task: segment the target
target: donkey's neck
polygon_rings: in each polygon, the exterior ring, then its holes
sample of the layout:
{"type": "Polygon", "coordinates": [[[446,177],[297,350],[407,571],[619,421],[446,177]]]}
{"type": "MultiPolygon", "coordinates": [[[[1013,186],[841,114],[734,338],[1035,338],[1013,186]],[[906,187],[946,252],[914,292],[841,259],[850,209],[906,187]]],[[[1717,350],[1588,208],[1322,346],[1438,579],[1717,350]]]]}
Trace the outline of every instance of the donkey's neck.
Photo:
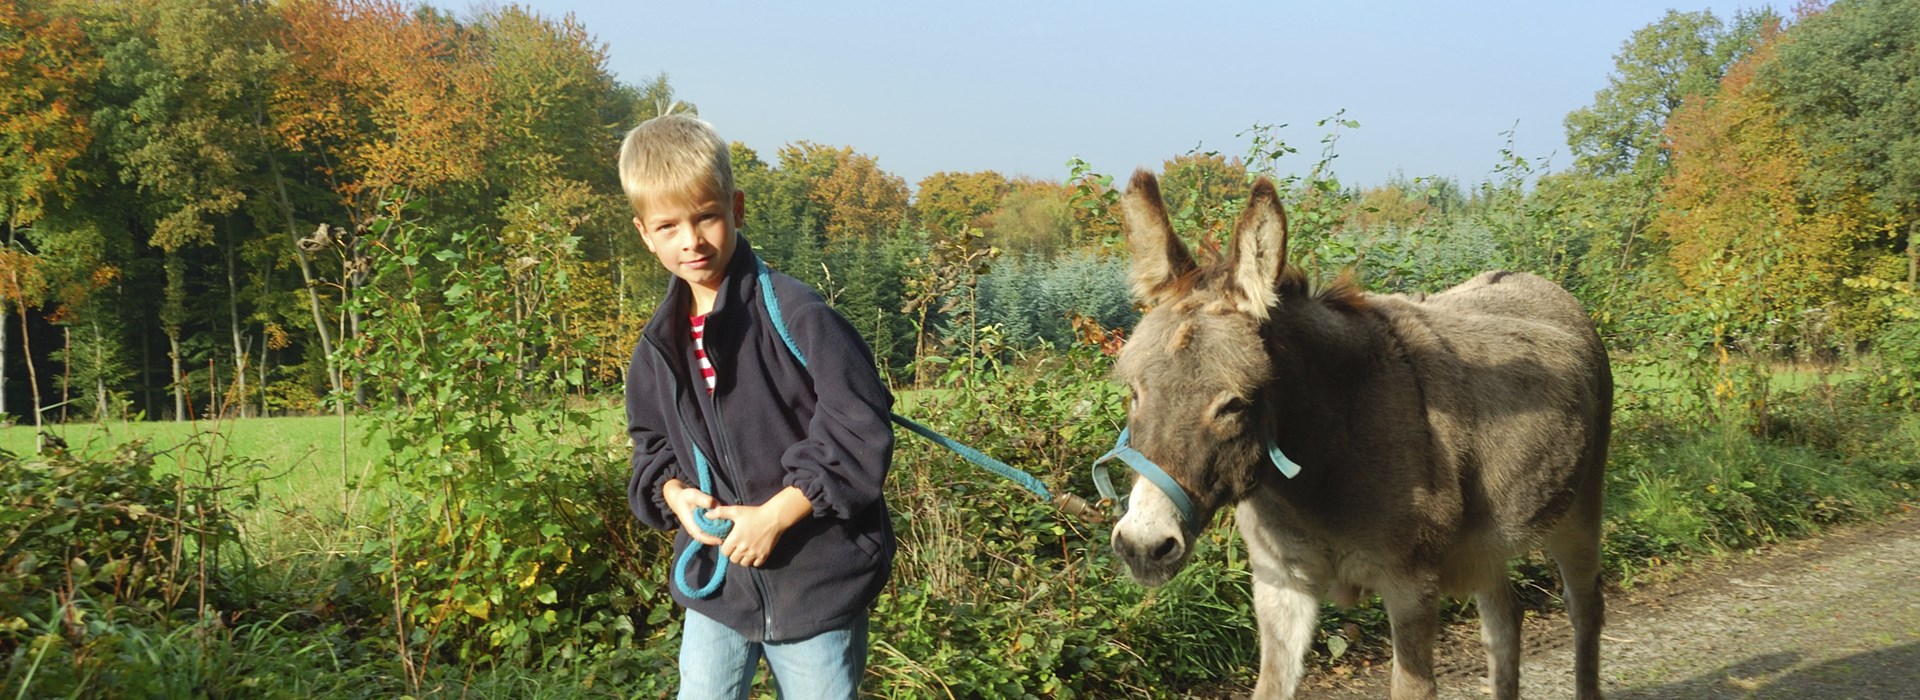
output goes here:
{"type": "Polygon", "coordinates": [[[1271,318],[1263,330],[1268,349],[1275,368],[1274,379],[1281,384],[1280,389],[1332,373],[1341,374],[1362,370],[1379,348],[1381,320],[1361,302],[1336,302],[1304,294],[1286,298],[1271,311],[1271,318]]]}
{"type": "Polygon", "coordinates": [[[1347,464],[1356,456],[1370,452],[1370,442],[1379,439],[1366,416],[1376,409],[1367,398],[1380,381],[1395,381],[1404,368],[1393,356],[1398,351],[1384,320],[1355,295],[1353,299],[1327,299],[1304,293],[1288,295],[1275,309],[1264,331],[1273,373],[1268,389],[1272,397],[1275,443],[1303,467],[1303,475],[1294,481],[1303,486],[1317,483],[1331,465],[1347,464]]]}

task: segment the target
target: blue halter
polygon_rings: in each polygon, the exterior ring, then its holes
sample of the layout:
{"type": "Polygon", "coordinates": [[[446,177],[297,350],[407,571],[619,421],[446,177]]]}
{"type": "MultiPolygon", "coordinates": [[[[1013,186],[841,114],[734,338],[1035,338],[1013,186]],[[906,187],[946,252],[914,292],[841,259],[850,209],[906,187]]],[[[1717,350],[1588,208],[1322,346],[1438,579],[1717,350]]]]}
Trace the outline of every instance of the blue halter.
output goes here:
{"type": "MultiPolygon", "coordinates": [[[[1121,432],[1114,448],[1093,463],[1092,476],[1098,491],[1103,498],[1116,502],[1123,502],[1113,487],[1109,473],[1102,465],[1111,459],[1118,458],[1165,493],[1175,506],[1185,527],[1191,530],[1200,525],[1195,507],[1185,490],[1162,468],[1129,445],[1130,427],[1121,432]]],[[[1299,465],[1283,454],[1270,435],[1267,441],[1268,460],[1287,478],[1294,478],[1301,470],[1299,465]]]]}

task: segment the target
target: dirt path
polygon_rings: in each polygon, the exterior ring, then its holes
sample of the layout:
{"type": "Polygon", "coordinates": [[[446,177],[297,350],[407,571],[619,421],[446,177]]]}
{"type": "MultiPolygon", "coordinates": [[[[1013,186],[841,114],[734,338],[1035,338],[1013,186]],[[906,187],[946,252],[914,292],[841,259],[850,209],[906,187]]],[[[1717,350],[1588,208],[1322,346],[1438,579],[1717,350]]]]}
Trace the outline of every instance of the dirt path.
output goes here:
{"type": "MultiPolygon", "coordinates": [[[[1673,581],[1610,594],[1602,662],[1603,690],[1613,700],[1760,698],[1883,700],[1920,700],[1920,512],[1856,528],[1707,566],[1673,581]]],[[[1571,698],[1571,639],[1564,615],[1529,616],[1523,642],[1522,696],[1526,698],[1571,698]]],[[[1484,699],[1484,659],[1475,625],[1443,632],[1440,660],[1442,699],[1484,699]]],[[[1349,680],[1308,679],[1302,697],[1387,698],[1387,672],[1378,667],[1349,680]]]]}

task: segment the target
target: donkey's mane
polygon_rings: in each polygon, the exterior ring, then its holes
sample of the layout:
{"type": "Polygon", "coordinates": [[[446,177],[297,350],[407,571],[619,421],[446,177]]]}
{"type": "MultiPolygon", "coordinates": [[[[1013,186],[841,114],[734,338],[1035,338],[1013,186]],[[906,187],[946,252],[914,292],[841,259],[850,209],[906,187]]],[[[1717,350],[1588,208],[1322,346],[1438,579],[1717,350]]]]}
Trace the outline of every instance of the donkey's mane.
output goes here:
{"type": "Polygon", "coordinates": [[[1365,293],[1355,281],[1351,270],[1343,271],[1332,281],[1316,288],[1306,272],[1298,266],[1286,265],[1275,284],[1280,299],[1305,298],[1324,305],[1331,309],[1346,313],[1357,313],[1365,311],[1368,307],[1365,293]]]}
{"type": "MultiPolygon", "coordinates": [[[[1282,270],[1275,284],[1276,297],[1284,301],[1303,300],[1321,304],[1332,310],[1344,313],[1361,313],[1369,308],[1365,291],[1354,281],[1352,270],[1344,271],[1330,282],[1319,285],[1300,267],[1288,264],[1282,270]]],[[[1216,261],[1188,271],[1172,281],[1165,288],[1170,297],[1186,299],[1179,304],[1181,308],[1196,309],[1207,305],[1200,302],[1205,297],[1192,295],[1195,290],[1225,288],[1230,284],[1230,263],[1216,261]]]]}

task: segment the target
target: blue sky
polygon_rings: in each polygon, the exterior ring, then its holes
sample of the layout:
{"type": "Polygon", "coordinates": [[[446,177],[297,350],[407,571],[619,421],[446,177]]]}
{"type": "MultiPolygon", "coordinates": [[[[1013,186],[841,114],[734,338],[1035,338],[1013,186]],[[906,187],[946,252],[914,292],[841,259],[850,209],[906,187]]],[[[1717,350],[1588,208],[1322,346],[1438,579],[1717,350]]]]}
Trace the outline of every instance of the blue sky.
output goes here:
{"type": "MultiPolygon", "coordinates": [[[[1562,119],[1605,85],[1616,53],[1632,31],[1656,21],[1668,9],[1711,10],[1724,21],[1749,4],[1664,0],[1488,2],[1094,2],[1063,0],[999,2],[626,2],[610,0],[536,0],[521,3],[550,18],[572,13],[608,48],[610,69],[623,81],[639,82],[665,71],[676,91],[727,137],[759,150],[769,161],[780,145],[799,140],[854,147],[912,185],[935,171],[995,170],[1005,174],[1064,180],[1070,156],[1117,177],[1196,148],[1242,156],[1249,142],[1236,136],[1256,124],[1290,124],[1279,134],[1301,152],[1282,161],[1282,170],[1305,170],[1317,156],[1323,131],[1313,124],[1343,108],[1362,128],[1342,133],[1334,169],[1349,184],[1378,184],[1394,174],[1451,176],[1470,184],[1488,177],[1511,128],[1517,152],[1560,169],[1569,163],[1562,119]]],[[[461,14],[465,0],[433,0],[461,14]]]]}

